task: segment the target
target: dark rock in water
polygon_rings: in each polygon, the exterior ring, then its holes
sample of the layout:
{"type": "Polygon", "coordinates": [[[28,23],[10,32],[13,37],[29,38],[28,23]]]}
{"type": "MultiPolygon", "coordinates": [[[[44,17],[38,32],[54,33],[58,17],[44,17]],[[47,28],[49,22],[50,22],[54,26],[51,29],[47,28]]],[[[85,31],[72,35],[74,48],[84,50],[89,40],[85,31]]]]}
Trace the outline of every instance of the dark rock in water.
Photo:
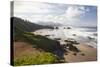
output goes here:
{"type": "Polygon", "coordinates": [[[92,38],[88,36],[89,39],[93,39],[92,38]]]}
{"type": "Polygon", "coordinates": [[[80,44],[78,42],[73,39],[67,39],[69,40],[63,40],[67,43],[76,44],[80,44]]]}
{"type": "Polygon", "coordinates": [[[66,40],[71,41],[75,41],[75,39],[69,38],[66,40]]]}
{"type": "Polygon", "coordinates": [[[88,37],[90,40],[95,39],[89,36],[88,37]]]}
{"type": "Polygon", "coordinates": [[[68,42],[68,40],[64,40],[64,42],[68,42]]]}
{"type": "Polygon", "coordinates": [[[72,51],[76,52],[80,52],[78,48],[71,44],[66,44],[69,46],[69,50],[72,51]]]}
{"type": "Polygon", "coordinates": [[[55,29],[60,29],[57,27],[55,27],[55,29]]]}
{"type": "Polygon", "coordinates": [[[92,34],[95,36],[97,36],[97,33],[92,34]]]}
{"type": "Polygon", "coordinates": [[[71,29],[71,27],[67,27],[67,29],[71,29]]]}
{"type": "Polygon", "coordinates": [[[47,36],[51,36],[49,35],[44,35],[47,36]]]}
{"type": "Polygon", "coordinates": [[[54,38],[54,40],[61,40],[61,38],[54,38]]]}
{"type": "Polygon", "coordinates": [[[75,45],[80,44],[76,41],[74,41],[73,44],[77,44],[75,45]]]}
{"type": "Polygon", "coordinates": [[[71,42],[76,40],[69,38],[66,40],[63,41],[67,42],[71,42]]]}
{"type": "Polygon", "coordinates": [[[76,36],[76,34],[73,34],[73,36],[76,36]]]}
{"type": "Polygon", "coordinates": [[[65,27],[62,29],[67,29],[65,27]]]}

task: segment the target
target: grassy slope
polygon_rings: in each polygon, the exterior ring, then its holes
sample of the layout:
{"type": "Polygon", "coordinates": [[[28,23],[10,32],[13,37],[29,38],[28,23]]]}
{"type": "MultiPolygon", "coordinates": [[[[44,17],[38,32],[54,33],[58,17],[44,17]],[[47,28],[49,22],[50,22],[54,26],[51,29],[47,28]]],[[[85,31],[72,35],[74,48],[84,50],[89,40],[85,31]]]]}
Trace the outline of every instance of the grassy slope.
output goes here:
{"type": "Polygon", "coordinates": [[[26,54],[26,55],[16,59],[14,62],[14,65],[21,65],[32,64],[36,64],[49,63],[53,63],[56,61],[54,60],[58,58],[54,57],[54,56],[53,52],[58,49],[61,49],[59,42],[52,40],[49,39],[42,36],[32,34],[28,32],[30,30],[26,30],[30,28],[25,29],[25,26],[26,22],[24,22],[24,25],[17,19],[16,23],[17,22],[19,22],[15,25],[13,20],[13,22],[14,26],[13,24],[13,41],[18,42],[26,42],[32,44],[33,47],[35,48],[39,48],[44,50],[46,52],[42,53],[42,52],[39,54],[33,55],[35,56],[29,55],[26,54]],[[43,60],[45,61],[40,61],[39,59],[41,58],[43,60]],[[37,55],[38,57],[36,60],[37,55]],[[48,59],[50,60],[45,60],[48,59]],[[37,61],[36,63],[34,62],[37,61]],[[27,60],[28,59],[30,60],[27,60]],[[34,60],[31,60],[32,59],[34,60]]]}
{"type": "MultiPolygon", "coordinates": [[[[22,29],[26,27],[23,27],[27,25],[25,24],[30,22],[27,22],[23,21],[20,19],[20,21],[19,20],[18,18],[17,20],[13,20],[13,40],[16,41],[23,41],[28,42],[33,44],[33,46],[44,49],[46,51],[53,51],[61,48],[60,45],[61,44],[57,41],[49,39],[43,36],[38,35],[34,35],[34,34],[28,32],[28,31],[22,29]],[[15,26],[14,22],[15,23],[17,24],[15,26]],[[19,22],[22,21],[22,24],[21,22],[19,22]],[[24,22],[24,26],[23,24],[24,22]],[[15,22],[15,21],[16,21],[17,22],[15,22]]],[[[29,29],[30,26],[29,25],[27,29],[29,29]]],[[[37,24],[37,26],[38,26],[38,25],[37,24]]]]}
{"type": "Polygon", "coordinates": [[[26,42],[14,42],[14,58],[13,62],[14,60],[14,65],[18,66],[19,65],[28,65],[33,64],[31,65],[38,64],[45,64],[56,63],[57,61],[57,57],[53,54],[49,52],[46,52],[40,49],[33,48],[32,45],[26,42]]]}
{"type": "Polygon", "coordinates": [[[52,52],[58,49],[61,49],[60,44],[60,43],[54,40],[49,39],[43,36],[37,35],[36,35],[29,33],[23,32],[25,33],[19,33],[14,36],[15,37],[15,41],[19,41],[31,43],[33,46],[33,47],[38,48],[40,48],[44,50],[45,51],[52,52]]]}
{"type": "Polygon", "coordinates": [[[27,54],[20,57],[14,60],[14,65],[18,66],[21,65],[29,65],[42,64],[46,64],[55,63],[56,62],[56,58],[52,53],[42,52],[38,54],[27,54]]]}

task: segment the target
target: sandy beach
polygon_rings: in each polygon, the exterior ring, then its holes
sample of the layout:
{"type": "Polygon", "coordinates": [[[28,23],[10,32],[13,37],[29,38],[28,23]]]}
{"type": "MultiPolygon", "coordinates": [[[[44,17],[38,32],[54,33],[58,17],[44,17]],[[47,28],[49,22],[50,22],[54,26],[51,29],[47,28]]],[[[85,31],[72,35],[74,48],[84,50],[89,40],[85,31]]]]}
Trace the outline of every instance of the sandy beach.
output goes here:
{"type": "Polygon", "coordinates": [[[59,28],[61,29],[52,30],[48,29],[44,29],[38,30],[35,32],[31,32],[37,35],[47,36],[45,37],[52,39],[56,38],[60,38],[60,40],[58,40],[61,44],[65,44],[64,40],[68,40],[66,39],[71,38],[79,42],[79,44],[78,45],[74,45],[76,48],[80,50],[80,52],[76,52],[65,49],[68,51],[64,54],[63,58],[64,56],[65,62],[71,63],[69,62],[79,62],[92,61],[96,61],[97,59],[97,49],[96,44],[98,43],[95,43],[96,39],[96,37],[92,36],[91,35],[91,34],[84,33],[76,29],[67,29],[59,28]],[[94,40],[88,38],[89,35],[91,38],[94,37],[94,40]],[[75,36],[72,35],[75,34],[75,36]]]}
{"type": "Polygon", "coordinates": [[[78,62],[91,61],[96,61],[97,59],[97,49],[92,47],[85,44],[79,44],[81,45],[76,45],[76,47],[82,52],[79,52],[75,54],[75,52],[69,51],[67,55],[66,54],[64,55],[65,61],[69,63],[70,62],[78,62]]]}

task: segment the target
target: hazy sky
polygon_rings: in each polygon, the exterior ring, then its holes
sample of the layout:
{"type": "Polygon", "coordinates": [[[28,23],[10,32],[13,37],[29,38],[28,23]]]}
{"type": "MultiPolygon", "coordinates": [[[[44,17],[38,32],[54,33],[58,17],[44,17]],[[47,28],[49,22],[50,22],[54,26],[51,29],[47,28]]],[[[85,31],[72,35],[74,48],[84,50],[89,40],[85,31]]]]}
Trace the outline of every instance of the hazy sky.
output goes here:
{"type": "Polygon", "coordinates": [[[14,4],[14,16],[29,20],[36,23],[41,21],[46,23],[50,22],[49,23],[51,22],[58,23],[66,25],[70,25],[83,26],[97,26],[97,7],[95,6],[90,6],[76,5],[60,4],[51,3],[39,2],[27,2],[19,1],[15,1],[14,4]]]}

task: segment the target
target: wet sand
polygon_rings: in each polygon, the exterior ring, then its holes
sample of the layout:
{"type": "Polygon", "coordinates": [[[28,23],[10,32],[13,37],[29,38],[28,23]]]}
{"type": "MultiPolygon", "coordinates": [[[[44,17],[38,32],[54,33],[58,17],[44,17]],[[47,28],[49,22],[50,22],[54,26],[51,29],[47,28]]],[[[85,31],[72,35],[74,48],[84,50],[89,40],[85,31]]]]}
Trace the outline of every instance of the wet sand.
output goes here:
{"type": "Polygon", "coordinates": [[[69,63],[74,62],[81,62],[92,61],[96,61],[97,59],[97,49],[85,44],[81,43],[81,44],[75,46],[82,52],[80,52],[76,53],[71,51],[69,51],[67,55],[64,55],[65,61],[69,63]]]}

